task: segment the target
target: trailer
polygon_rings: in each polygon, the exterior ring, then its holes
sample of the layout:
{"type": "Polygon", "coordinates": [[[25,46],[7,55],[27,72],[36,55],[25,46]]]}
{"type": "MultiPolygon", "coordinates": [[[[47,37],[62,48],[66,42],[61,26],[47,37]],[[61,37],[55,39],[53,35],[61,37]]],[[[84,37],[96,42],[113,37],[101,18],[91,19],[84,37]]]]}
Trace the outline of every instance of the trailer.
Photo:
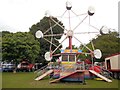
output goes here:
{"type": "Polygon", "coordinates": [[[105,58],[105,68],[111,72],[112,72],[112,77],[116,79],[120,79],[120,53],[119,53],[112,55],[105,58]]]}

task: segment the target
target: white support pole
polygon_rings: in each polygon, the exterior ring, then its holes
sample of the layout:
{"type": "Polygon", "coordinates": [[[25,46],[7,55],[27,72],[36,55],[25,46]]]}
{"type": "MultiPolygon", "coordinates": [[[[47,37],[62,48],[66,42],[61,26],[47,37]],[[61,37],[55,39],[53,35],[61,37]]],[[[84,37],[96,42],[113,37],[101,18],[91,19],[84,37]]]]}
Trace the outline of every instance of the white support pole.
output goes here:
{"type": "Polygon", "coordinates": [[[85,64],[83,60],[83,70],[85,70],[85,64]]]}
{"type": "Polygon", "coordinates": [[[75,56],[75,63],[77,61],[76,58],[76,53],[75,56]]]}
{"type": "Polygon", "coordinates": [[[68,56],[68,63],[69,61],[69,54],[68,56]]]}

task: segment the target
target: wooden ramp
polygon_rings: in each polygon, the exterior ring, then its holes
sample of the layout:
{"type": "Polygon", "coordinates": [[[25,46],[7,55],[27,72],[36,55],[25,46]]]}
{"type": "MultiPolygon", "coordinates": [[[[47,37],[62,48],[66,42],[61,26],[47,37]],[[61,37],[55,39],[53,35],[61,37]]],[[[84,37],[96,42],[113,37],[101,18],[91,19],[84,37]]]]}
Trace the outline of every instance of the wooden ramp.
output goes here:
{"type": "Polygon", "coordinates": [[[53,72],[53,70],[50,70],[46,72],[40,76],[35,79],[35,80],[39,81],[37,80],[40,80],[46,76],[53,72]]]}
{"type": "Polygon", "coordinates": [[[96,72],[94,70],[90,70],[88,71],[95,75],[108,82],[112,82],[113,81],[109,79],[96,72]]]}
{"type": "Polygon", "coordinates": [[[61,77],[57,79],[50,81],[50,83],[54,83],[60,81],[60,80],[65,78],[78,72],[84,72],[82,71],[78,70],[76,71],[71,73],[67,75],[61,77]]]}

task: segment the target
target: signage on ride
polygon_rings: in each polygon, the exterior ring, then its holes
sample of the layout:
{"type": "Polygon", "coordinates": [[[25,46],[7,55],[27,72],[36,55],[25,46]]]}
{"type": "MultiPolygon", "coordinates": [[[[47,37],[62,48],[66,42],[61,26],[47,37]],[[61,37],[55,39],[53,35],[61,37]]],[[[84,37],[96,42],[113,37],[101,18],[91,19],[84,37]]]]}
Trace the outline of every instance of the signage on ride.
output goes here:
{"type": "Polygon", "coordinates": [[[69,49],[64,49],[66,50],[61,50],[61,53],[82,53],[82,50],[78,49],[71,49],[73,50],[69,49]]]}

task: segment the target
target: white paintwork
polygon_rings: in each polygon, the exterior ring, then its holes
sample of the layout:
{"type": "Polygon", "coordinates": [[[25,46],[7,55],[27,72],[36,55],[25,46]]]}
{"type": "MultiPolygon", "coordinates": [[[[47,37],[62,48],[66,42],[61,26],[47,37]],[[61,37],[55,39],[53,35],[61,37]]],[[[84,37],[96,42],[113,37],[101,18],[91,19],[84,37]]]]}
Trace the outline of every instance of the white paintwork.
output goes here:
{"type": "Polygon", "coordinates": [[[89,70],[90,72],[99,77],[108,82],[112,82],[113,81],[109,79],[96,72],[93,70],[89,70]]]}
{"type": "Polygon", "coordinates": [[[107,60],[110,60],[111,69],[117,69],[115,70],[120,69],[120,64],[119,66],[120,62],[120,54],[117,55],[116,55],[109,57],[105,58],[105,65],[107,70],[107,60]]]}
{"type": "Polygon", "coordinates": [[[35,79],[35,80],[39,81],[37,80],[40,80],[49,74],[53,72],[53,70],[50,70],[46,72],[40,76],[35,79]]]}

